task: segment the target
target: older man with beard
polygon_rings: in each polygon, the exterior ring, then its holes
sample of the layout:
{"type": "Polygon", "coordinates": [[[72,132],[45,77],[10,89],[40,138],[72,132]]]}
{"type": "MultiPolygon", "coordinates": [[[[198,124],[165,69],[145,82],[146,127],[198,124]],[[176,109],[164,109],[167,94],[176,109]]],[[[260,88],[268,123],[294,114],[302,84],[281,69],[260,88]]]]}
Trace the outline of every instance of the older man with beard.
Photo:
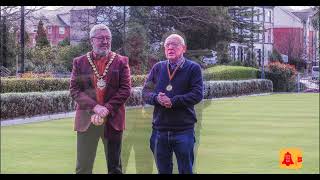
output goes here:
{"type": "Polygon", "coordinates": [[[104,146],[104,150],[107,163],[108,173],[122,173],[121,158],[121,147],[123,130],[125,129],[125,103],[130,95],[131,84],[130,77],[130,71],[128,63],[128,58],[111,51],[111,41],[112,37],[109,28],[102,24],[93,26],[90,32],[90,40],[93,50],[82,56],[78,57],[73,60],[73,66],[70,84],[70,91],[71,97],[76,101],[76,111],[74,129],[77,133],[77,151],[76,174],[92,173],[93,166],[100,137],[104,146]]]}

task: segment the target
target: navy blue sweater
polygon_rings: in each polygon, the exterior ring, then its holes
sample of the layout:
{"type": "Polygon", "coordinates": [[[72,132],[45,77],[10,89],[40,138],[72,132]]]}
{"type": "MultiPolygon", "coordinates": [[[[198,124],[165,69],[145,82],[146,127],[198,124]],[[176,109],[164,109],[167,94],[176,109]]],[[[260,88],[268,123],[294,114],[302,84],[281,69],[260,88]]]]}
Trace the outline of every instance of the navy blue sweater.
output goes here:
{"type": "Polygon", "coordinates": [[[203,98],[203,81],[202,77],[201,68],[198,64],[192,61],[185,58],[184,65],[180,66],[175,75],[171,81],[171,84],[173,88],[172,91],[167,91],[166,87],[169,83],[169,77],[167,71],[167,65],[168,61],[162,61],[155,64],[149,74],[142,91],[142,95],[144,100],[146,104],[154,105],[153,120],[152,124],[154,129],[166,131],[178,131],[193,128],[197,120],[196,115],[194,108],[194,105],[200,102],[203,98]],[[157,100],[157,96],[159,92],[165,93],[171,100],[172,104],[172,108],[166,108],[160,105],[157,100]]]}

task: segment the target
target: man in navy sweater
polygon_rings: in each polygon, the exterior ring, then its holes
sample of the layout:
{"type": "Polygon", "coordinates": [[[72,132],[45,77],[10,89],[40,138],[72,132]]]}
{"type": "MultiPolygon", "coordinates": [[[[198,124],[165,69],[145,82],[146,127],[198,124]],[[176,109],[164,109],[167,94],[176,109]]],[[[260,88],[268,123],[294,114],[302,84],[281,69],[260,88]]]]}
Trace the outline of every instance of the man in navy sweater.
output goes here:
{"type": "Polygon", "coordinates": [[[150,147],[155,159],[159,174],[171,174],[173,169],[172,157],[174,152],[177,159],[178,169],[180,174],[189,174],[193,173],[194,154],[195,135],[194,126],[197,121],[194,105],[200,102],[203,98],[203,83],[201,69],[199,65],[190,60],[186,59],[183,55],[186,50],[185,40],[178,34],[172,34],[166,38],[164,45],[165,49],[165,53],[167,60],[161,61],[154,65],[148,76],[143,88],[142,93],[144,100],[147,104],[154,105],[152,128],[152,133],[150,139],[150,147]]]}

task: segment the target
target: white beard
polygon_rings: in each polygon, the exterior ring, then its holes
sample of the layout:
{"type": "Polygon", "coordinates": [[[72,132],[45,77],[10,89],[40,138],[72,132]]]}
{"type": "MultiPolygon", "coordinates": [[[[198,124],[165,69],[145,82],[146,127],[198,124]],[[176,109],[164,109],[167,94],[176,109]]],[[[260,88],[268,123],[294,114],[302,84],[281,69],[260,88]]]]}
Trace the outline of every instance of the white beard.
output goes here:
{"type": "Polygon", "coordinates": [[[100,56],[104,56],[108,55],[111,50],[111,47],[109,47],[106,51],[102,51],[96,48],[93,48],[94,53],[100,56]]]}

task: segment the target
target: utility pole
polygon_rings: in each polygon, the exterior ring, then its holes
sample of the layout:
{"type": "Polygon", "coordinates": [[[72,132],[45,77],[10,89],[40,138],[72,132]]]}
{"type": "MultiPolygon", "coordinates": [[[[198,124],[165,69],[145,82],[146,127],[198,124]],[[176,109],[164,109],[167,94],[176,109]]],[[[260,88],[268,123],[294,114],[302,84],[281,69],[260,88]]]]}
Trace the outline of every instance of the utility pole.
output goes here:
{"type": "Polygon", "coordinates": [[[24,73],[24,48],[25,44],[24,39],[25,26],[24,15],[24,6],[21,6],[21,17],[20,34],[20,42],[21,46],[20,53],[20,62],[18,64],[18,72],[17,72],[19,76],[22,73],[24,73]]]}
{"type": "Polygon", "coordinates": [[[0,5],[0,58],[1,62],[0,60],[0,65],[3,65],[4,60],[3,53],[3,43],[4,45],[3,41],[3,37],[4,29],[3,27],[4,23],[2,19],[2,13],[1,15],[2,11],[2,7],[0,5]]]}
{"type": "Polygon", "coordinates": [[[263,28],[262,35],[262,42],[263,40],[262,45],[262,71],[261,78],[264,79],[265,79],[264,64],[265,55],[264,51],[265,35],[265,8],[263,5],[263,12],[262,25],[263,23],[262,28],[263,28]]]}
{"type": "Polygon", "coordinates": [[[253,54],[254,48],[254,37],[253,32],[254,34],[253,30],[254,32],[254,21],[253,23],[254,15],[254,9],[252,5],[251,10],[252,15],[251,20],[251,60],[253,63],[254,57],[254,52],[253,54]]]}
{"type": "Polygon", "coordinates": [[[125,51],[125,47],[126,35],[126,29],[125,31],[126,27],[126,6],[123,6],[123,21],[124,25],[123,30],[123,54],[126,55],[125,51]]]}

